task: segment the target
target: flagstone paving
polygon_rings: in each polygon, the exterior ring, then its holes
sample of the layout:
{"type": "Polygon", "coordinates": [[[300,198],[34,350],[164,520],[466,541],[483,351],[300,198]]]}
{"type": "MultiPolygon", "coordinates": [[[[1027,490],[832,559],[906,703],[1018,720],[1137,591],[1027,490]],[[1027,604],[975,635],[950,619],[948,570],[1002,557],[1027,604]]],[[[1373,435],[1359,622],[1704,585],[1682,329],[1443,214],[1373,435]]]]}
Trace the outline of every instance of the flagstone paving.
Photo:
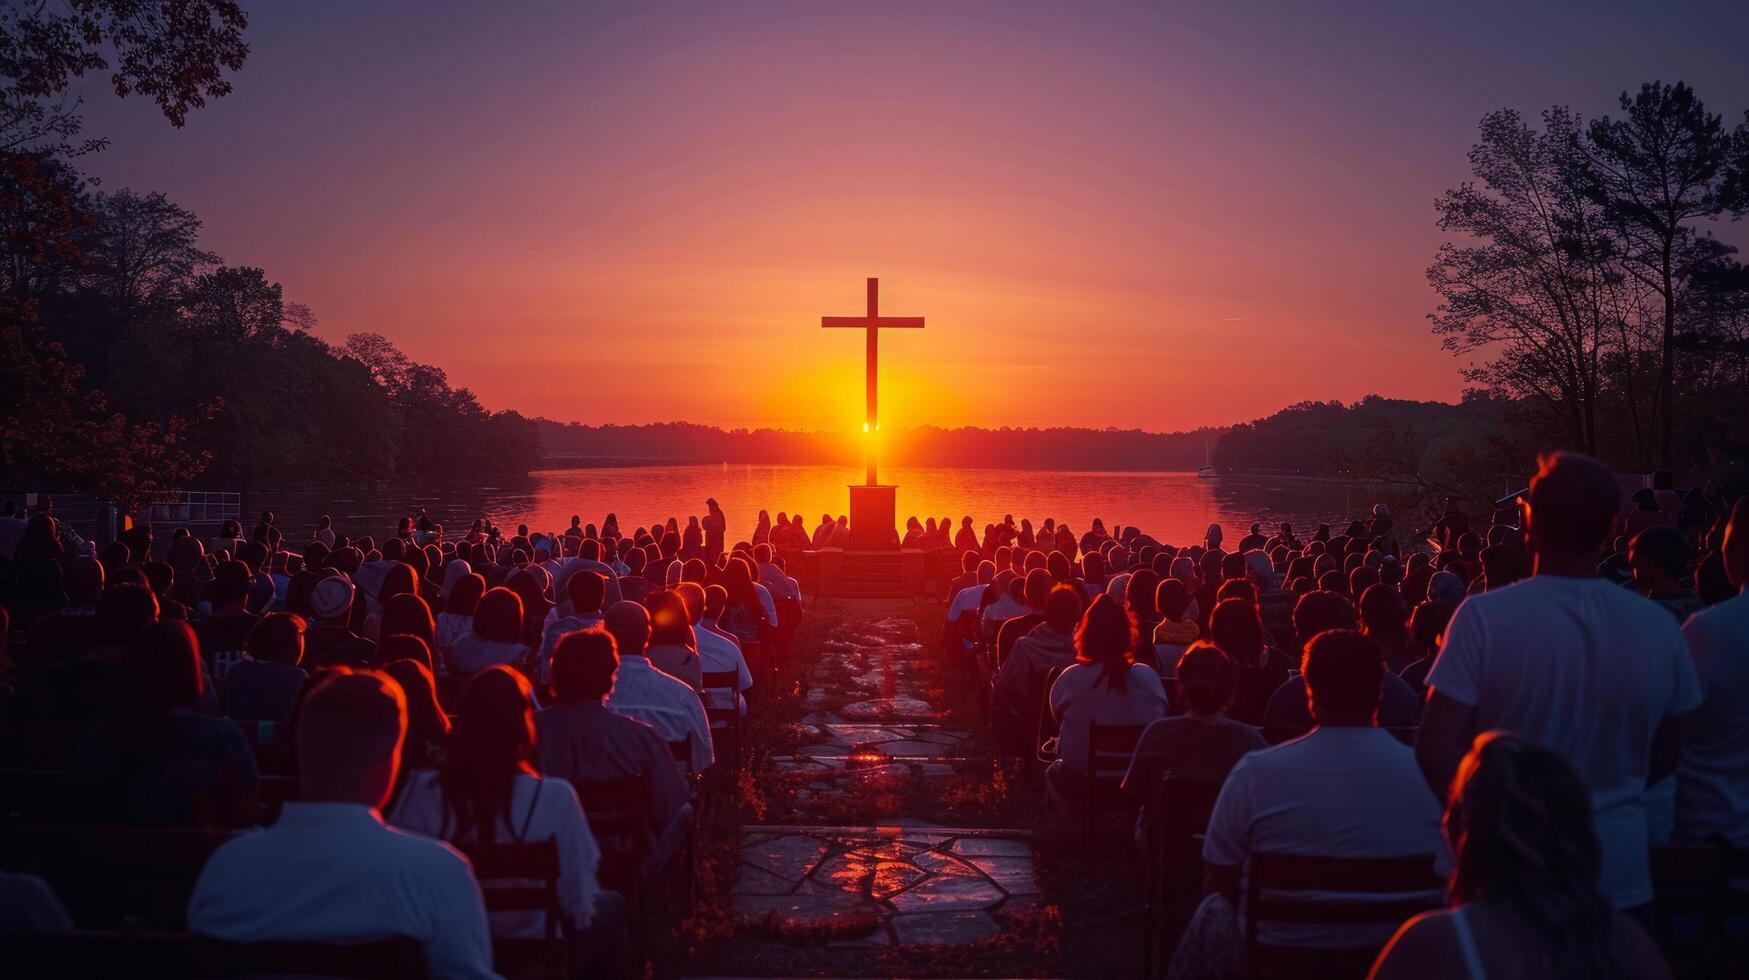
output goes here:
{"type": "MultiPolygon", "coordinates": [[[[1031,846],[1022,831],[937,826],[903,812],[879,814],[870,805],[875,825],[847,826],[842,821],[744,826],[740,876],[733,890],[735,912],[743,928],[756,932],[827,935],[834,944],[939,946],[972,943],[998,935],[1002,927],[994,912],[1028,904],[1037,893],[1031,846]]],[[[807,814],[811,805],[835,804],[839,813],[865,799],[904,800],[904,790],[927,789],[932,780],[990,768],[990,756],[968,751],[969,732],[945,727],[920,678],[921,647],[909,620],[886,619],[848,626],[825,644],[822,658],[812,671],[806,700],[811,713],[795,727],[803,745],[770,761],[788,795],[781,812],[807,814]]]]}

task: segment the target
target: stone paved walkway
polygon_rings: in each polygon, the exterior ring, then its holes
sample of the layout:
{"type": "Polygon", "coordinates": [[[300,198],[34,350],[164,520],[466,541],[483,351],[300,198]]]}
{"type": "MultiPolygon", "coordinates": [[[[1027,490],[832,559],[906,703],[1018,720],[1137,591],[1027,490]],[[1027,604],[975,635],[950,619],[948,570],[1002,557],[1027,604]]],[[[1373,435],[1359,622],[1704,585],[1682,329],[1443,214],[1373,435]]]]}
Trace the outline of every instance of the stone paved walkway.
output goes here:
{"type": "Polygon", "coordinates": [[[930,782],[990,767],[990,758],[967,753],[968,733],[945,728],[920,679],[922,648],[908,619],[884,619],[848,626],[830,641],[808,684],[808,715],[797,728],[803,744],[792,753],[771,759],[788,799],[784,811],[846,813],[868,802],[868,825],[845,825],[843,821],[745,827],[739,880],[734,890],[735,910],[744,930],[778,935],[810,934],[835,943],[867,945],[945,945],[971,943],[995,936],[1002,928],[994,912],[1026,905],[1037,894],[1031,846],[1023,832],[937,826],[902,811],[907,794],[928,793],[930,782]],[[898,813],[879,812],[897,801],[898,813]]]}

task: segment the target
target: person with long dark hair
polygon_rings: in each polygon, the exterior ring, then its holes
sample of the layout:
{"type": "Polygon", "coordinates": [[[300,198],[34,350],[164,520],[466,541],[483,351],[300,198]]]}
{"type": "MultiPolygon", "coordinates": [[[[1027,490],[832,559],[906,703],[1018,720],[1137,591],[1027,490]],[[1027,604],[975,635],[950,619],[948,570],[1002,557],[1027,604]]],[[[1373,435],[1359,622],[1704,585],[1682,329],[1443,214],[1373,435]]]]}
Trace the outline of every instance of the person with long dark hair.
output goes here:
{"type": "Polygon", "coordinates": [[[379,626],[378,639],[401,634],[415,635],[423,640],[428,650],[436,649],[436,627],[430,608],[425,599],[414,593],[403,593],[392,597],[385,602],[379,626]]]}
{"type": "MultiPolygon", "coordinates": [[[[435,618],[436,644],[432,652],[439,658],[443,657],[460,637],[472,628],[475,610],[487,587],[483,575],[468,570],[446,583],[442,611],[435,618]]],[[[450,564],[450,568],[467,567],[458,561],[450,564]]],[[[446,570],[446,580],[450,578],[446,570]]]]}
{"type": "MultiPolygon", "coordinates": [[[[390,815],[391,824],[458,843],[502,843],[553,840],[559,848],[559,901],[566,920],[563,927],[572,939],[572,963],[595,975],[623,973],[624,932],[624,903],[617,894],[602,890],[595,875],[601,853],[572,785],[566,779],[542,776],[534,764],[537,754],[531,689],[525,677],[508,667],[486,668],[470,681],[462,696],[445,759],[437,770],[413,774],[390,815]],[[620,969],[589,971],[612,963],[620,969]]],[[[489,919],[494,936],[539,937],[545,934],[544,912],[494,912],[489,919]]]]}
{"type": "Polygon", "coordinates": [[[407,703],[407,732],[402,744],[399,773],[390,801],[398,800],[406,784],[415,773],[432,770],[443,762],[451,729],[450,721],[438,699],[435,680],[428,662],[428,656],[397,656],[394,649],[402,645],[416,646],[421,642],[415,637],[404,634],[387,638],[383,647],[386,664],[383,670],[402,687],[407,703]]]}
{"type": "Polygon", "coordinates": [[[1168,703],[1160,678],[1152,668],[1134,661],[1135,636],[1131,617],[1114,598],[1102,594],[1088,607],[1075,633],[1076,662],[1065,669],[1050,689],[1049,708],[1059,727],[1057,759],[1047,771],[1047,785],[1060,809],[1068,810],[1067,801],[1080,798],[1079,784],[1086,777],[1091,725],[1145,725],[1167,715],[1168,703]]]}
{"type": "Polygon", "coordinates": [[[1594,828],[1590,795],[1568,763],[1555,753],[1509,733],[1495,731],[1482,734],[1461,762],[1445,810],[1443,829],[1456,857],[1448,888],[1450,908],[1416,916],[1397,932],[1373,966],[1371,980],[1471,980],[1552,977],[1592,980],[1668,977],[1670,973],[1653,941],[1633,918],[1615,910],[1600,887],[1603,854],[1594,828]]]}
{"type": "Polygon", "coordinates": [[[1290,665],[1287,657],[1271,645],[1256,607],[1251,601],[1230,598],[1217,602],[1209,618],[1208,635],[1234,662],[1240,671],[1238,694],[1230,711],[1233,717],[1248,724],[1261,724],[1269,698],[1287,678],[1290,665]]]}
{"type": "Polygon", "coordinates": [[[495,665],[516,663],[528,653],[528,647],[522,642],[523,608],[521,598],[513,591],[503,586],[487,590],[477,605],[471,628],[455,641],[444,665],[447,672],[460,676],[465,676],[495,665]]]}

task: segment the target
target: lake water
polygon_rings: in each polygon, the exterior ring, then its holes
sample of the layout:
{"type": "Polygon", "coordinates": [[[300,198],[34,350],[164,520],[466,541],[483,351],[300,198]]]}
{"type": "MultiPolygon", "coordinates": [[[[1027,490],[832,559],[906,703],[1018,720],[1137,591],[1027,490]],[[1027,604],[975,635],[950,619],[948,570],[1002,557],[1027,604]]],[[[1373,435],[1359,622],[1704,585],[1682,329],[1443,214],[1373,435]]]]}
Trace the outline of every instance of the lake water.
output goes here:
{"type": "MultiPolygon", "coordinates": [[[[534,530],[565,528],[572,513],[598,525],[608,511],[617,514],[622,528],[703,513],[706,498],[716,497],[728,517],[730,541],[748,537],[760,509],[803,514],[810,531],[823,513],[842,514],[847,508],[847,485],[863,477],[857,468],[733,464],[546,470],[501,486],[430,486],[322,493],[261,491],[244,495],[244,515],[273,508],[290,541],[303,541],[320,513],[332,514],[341,533],[382,535],[392,530],[398,517],[421,505],[454,532],[483,514],[508,531],[525,522],[534,530]]],[[[908,516],[973,517],[978,529],[1009,514],[1038,523],[1049,516],[1081,533],[1096,516],[1111,524],[1138,525],[1169,543],[1200,540],[1209,522],[1220,522],[1234,540],[1249,523],[1290,521],[1298,527],[1362,517],[1372,502],[1352,499],[1340,484],[1246,476],[1201,479],[1187,472],[1077,472],[894,467],[882,475],[898,486],[899,524],[908,516]]]]}

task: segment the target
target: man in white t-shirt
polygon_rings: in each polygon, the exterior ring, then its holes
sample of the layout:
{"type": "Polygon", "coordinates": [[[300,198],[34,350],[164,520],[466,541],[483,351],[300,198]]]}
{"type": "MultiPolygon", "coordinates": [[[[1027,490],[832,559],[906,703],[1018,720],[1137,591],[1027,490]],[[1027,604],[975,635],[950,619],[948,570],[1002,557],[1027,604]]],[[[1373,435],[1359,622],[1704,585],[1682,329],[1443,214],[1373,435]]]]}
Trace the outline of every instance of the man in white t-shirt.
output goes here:
{"type": "Polygon", "coordinates": [[[1749,499],[1737,501],[1724,538],[1723,554],[1726,576],[1740,594],[1692,616],[1682,628],[1694,656],[1704,698],[1688,730],[1677,774],[1678,786],[1674,837],[1683,841],[1703,841],[1722,834],[1735,848],[1749,847],[1749,590],[1749,499]]]}
{"type": "MultiPolygon", "coordinates": [[[[1248,859],[1257,852],[1345,858],[1374,858],[1434,855],[1437,867],[1449,862],[1440,829],[1441,807],[1422,778],[1410,749],[1374,723],[1385,663],[1377,643],[1353,630],[1327,630],[1307,643],[1303,663],[1311,712],[1318,726],[1305,736],[1243,756],[1228,774],[1211,816],[1203,852],[1209,884],[1237,908],[1248,859]]],[[[1384,943],[1393,929],[1368,926],[1333,926],[1259,922],[1258,938],[1262,943],[1329,948],[1384,943]]],[[[1365,896],[1345,895],[1334,881],[1330,897],[1364,902],[1365,896]]]]}
{"type": "Polygon", "coordinates": [[[1644,795],[1647,787],[1676,771],[1684,717],[1701,703],[1701,692],[1686,642],[1672,617],[1657,604],[1597,576],[1596,567],[1622,508],[1622,493],[1613,473],[1596,459],[1563,452],[1545,458],[1529,492],[1525,518],[1535,561],[1534,577],[1466,599],[1453,616],[1428,679],[1429,692],[1416,752],[1431,787],[1443,798],[1459,763],[1477,733],[1504,728],[1559,753],[1572,765],[1592,795],[1595,826],[1603,852],[1602,890],[1619,910],[1647,904],[1653,899],[1648,864],[1649,830],[1644,795]]]}

